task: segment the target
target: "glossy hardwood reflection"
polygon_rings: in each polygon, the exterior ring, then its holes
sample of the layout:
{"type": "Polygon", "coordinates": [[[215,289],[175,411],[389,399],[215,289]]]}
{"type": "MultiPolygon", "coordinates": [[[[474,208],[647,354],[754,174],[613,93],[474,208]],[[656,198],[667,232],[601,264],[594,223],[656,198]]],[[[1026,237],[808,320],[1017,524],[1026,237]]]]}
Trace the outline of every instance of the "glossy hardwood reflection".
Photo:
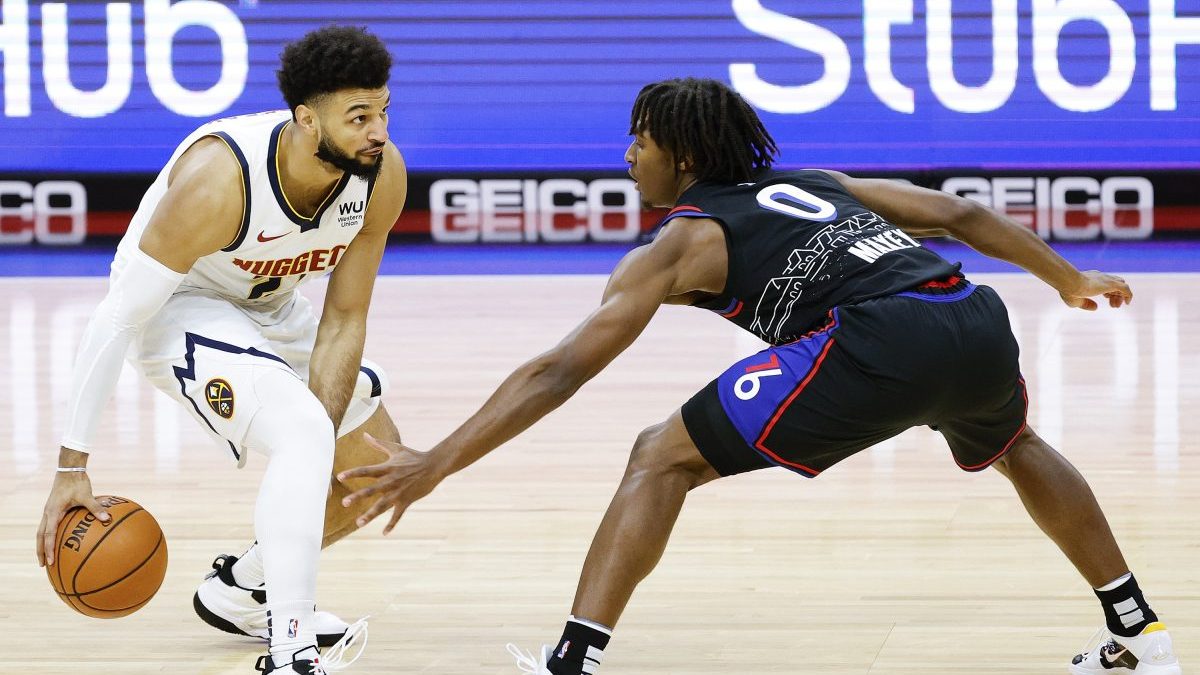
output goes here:
{"type": "MultiPolygon", "coordinates": [[[[1028,519],[1008,484],[996,472],[962,473],[935,432],[920,428],[859,455],[812,482],[779,469],[717,482],[691,495],[661,565],[639,590],[615,635],[602,674],[818,673],[868,674],[1064,673],[1066,661],[1103,620],[1095,599],[1076,573],[1028,519]]],[[[368,652],[350,673],[518,673],[503,645],[510,640],[531,649],[556,639],[570,606],[580,565],[638,431],[662,419],[727,365],[762,346],[705,311],[665,307],[639,342],[557,413],[419,502],[391,537],[381,537],[376,523],[326,552],[322,562],[319,603],[348,619],[372,615],[368,652]]],[[[34,559],[33,536],[51,476],[77,339],[102,291],[101,279],[5,279],[0,288],[0,578],[7,667],[19,673],[248,673],[261,645],[214,632],[192,615],[191,595],[216,553],[237,552],[252,538],[251,517],[262,457],[240,472],[181,409],[127,371],[121,381],[91,464],[96,490],[135,498],[160,520],[170,544],[170,563],[164,588],[148,607],[127,618],[102,622],[77,615],[56,599],[34,559]]],[[[1200,312],[1200,275],[1131,276],[1137,296],[1131,308],[1090,314],[1062,308],[1055,294],[1028,276],[975,277],[996,287],[1008,302],[1022,348],[1035,429],[1081,468],[1099,496],[1147,595],[1170,627],[1186,666],[1200,667],[1200,312]]],[[[378,280],[367,353],[388,370],[393,386],[385,399],[409,445],[427,448],[471,413],[513,367],[553,344],[593,308],[604,286],[600,277],[392,277],[378,280]]]]}

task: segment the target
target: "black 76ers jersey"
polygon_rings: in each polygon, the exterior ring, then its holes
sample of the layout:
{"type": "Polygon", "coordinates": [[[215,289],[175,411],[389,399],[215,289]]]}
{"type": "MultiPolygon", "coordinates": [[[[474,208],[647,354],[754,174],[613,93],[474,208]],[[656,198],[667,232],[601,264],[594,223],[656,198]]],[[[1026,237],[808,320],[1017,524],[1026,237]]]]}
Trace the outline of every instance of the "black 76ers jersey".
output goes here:
{"type": "Polygon", "coordinates": [[[712,310],[769,343],[784,344],[819,326],[832,307],[901,292],[923,283],[955,274],[960,266],[951,264],[858,202],[828,173],[812,170],[769,173],[757,182],[734,185],[704,182],[691,186],[659,225],[680,217],[708,217],[721,224],[726,233],[729,267],[725,290],[714,298],[696,303],[698,307],[712,310]]]}

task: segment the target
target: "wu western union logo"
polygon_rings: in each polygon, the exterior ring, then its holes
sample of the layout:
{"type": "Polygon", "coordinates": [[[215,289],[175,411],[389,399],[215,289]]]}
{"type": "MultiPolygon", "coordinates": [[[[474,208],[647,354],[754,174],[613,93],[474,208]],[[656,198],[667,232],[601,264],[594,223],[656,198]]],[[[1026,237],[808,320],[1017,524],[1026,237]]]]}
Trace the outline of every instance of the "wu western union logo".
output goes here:
{"type": "Polygon", "coordinates": [[[211,409],[224,419],[230,419],[234,412],[234,397],[232,389],[228,382],[219,378],[214,378],[205,385],[205,394],[206,400],[211,409]]]}
{"type": "Polygon", "coordinates": [[[363,213],[365,210],[365,200],[361,200],[356,202],[341,203],[338,207],[338,216],[337,221],[340,227],[350,227],[358,225],[362,223],[364,217],[363,213]]]}
{"type": "Polygon", "coordinates": [[[327,251],[323,249],[305,252],[293,258],[266,260],[245,260],[235,257],[233,264],[255,276],[278,277],[322,271],[334,267],[347,245],[339,245],[327,251]]]}

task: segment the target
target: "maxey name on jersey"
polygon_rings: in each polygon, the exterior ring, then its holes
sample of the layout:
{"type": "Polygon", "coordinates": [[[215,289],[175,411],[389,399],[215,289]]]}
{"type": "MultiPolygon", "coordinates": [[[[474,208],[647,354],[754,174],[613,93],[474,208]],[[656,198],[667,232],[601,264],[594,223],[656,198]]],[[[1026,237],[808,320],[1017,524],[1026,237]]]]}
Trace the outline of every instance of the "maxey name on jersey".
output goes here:
{"type": "Polygon", "coordinates": [[[886,253],[919,246],[921,245],[899,229],[893,229],[876,235],[867,237],[851,246],[846,251],[870,264],[886,253]]]}

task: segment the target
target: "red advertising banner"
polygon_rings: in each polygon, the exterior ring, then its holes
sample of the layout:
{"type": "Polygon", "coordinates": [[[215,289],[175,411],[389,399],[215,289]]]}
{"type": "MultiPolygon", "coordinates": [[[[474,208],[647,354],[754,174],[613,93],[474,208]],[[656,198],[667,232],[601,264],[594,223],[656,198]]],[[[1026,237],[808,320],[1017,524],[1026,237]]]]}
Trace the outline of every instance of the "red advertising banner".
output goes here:
{"type": "MultiPolygon", "coordinates": [[[[393,230],[396,236],[453,244],[629,242],[654,228],[662,212],[643,209],[632,180],[610,175],[441,177],[420,175],[411,177],[408,204],[393,230]]],[[[985,175],[922,174],[890,177],[969,198],[1005,212],[1049,241],[1142,240],[1158,236],[1200,235],[1200,194],[1195,189],[1200,173],[1147,173],[1139,175],[985,175]]],[[[0,245],[74,245],[91,239],[121,237],[152,176],[118,177],[0,177],[0,245]]]]}

